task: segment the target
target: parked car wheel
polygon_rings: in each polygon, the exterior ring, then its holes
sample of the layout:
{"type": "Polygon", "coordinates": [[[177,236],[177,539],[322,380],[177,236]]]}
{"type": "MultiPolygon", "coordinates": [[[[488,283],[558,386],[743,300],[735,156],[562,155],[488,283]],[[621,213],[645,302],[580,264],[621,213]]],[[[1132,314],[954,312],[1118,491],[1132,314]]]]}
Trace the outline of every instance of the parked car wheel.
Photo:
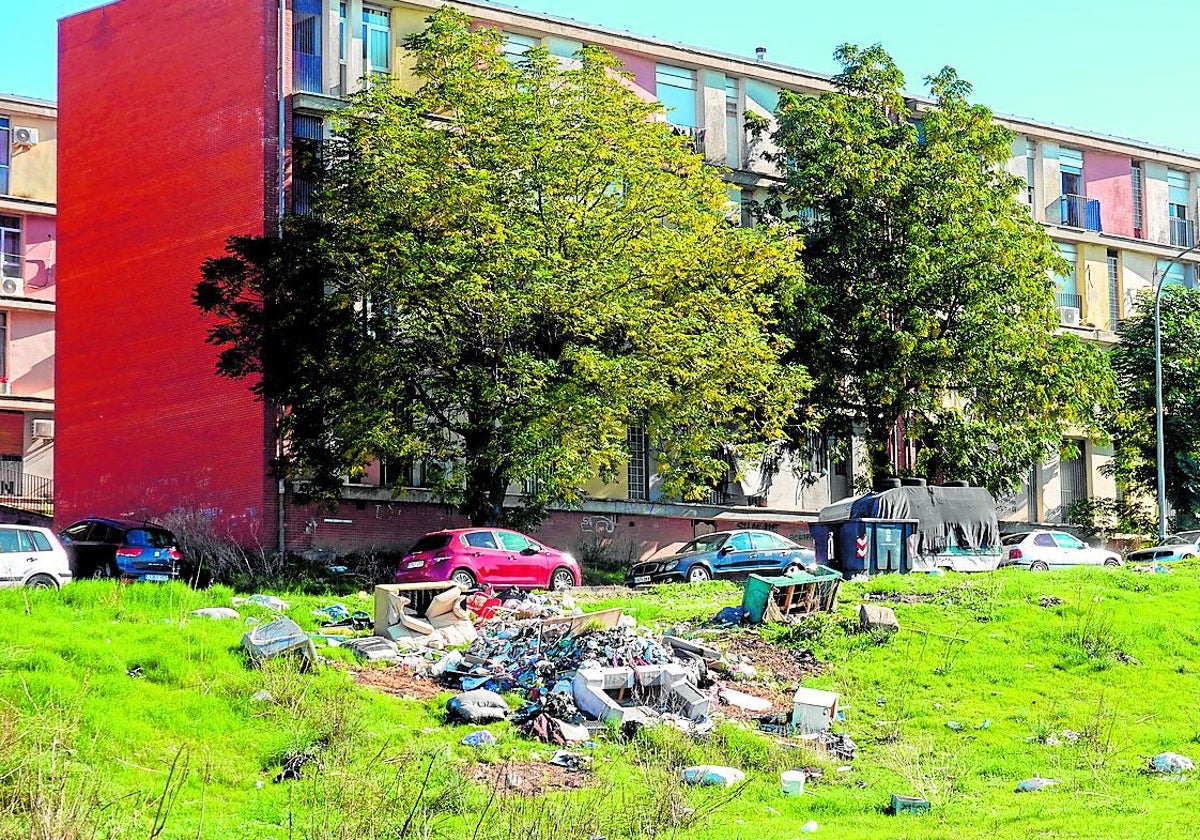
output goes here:
{"type": "Polygon", "coordinates": [[[1111,558],[1107,560],[1102,564],[1106,567],[1119,567],[1121,563],[1117,560],[1111,558]]]}
{"type": "Polygon", "coordinates": [[[561,591],[569,589],[574,585],[575,581],[574,574],[568,569],[564,567],[559,567],[554,572],[551,578],[550,585],[550,590],[561,591]]]}
{"type": "Polygon", "coordinates": [[[107,579],[113,576],[107,564],[99,566],[92,572],[91,577],[98,580],[107,579]]]}
{"type": "Polygon", "coordinates": [[[1045,562],[1041,561],[1036,561],[1030,564],[1030,571],[1041,572],[1048,571],[1049,567],[1045,562]]]}
{"type": "Polygon", "coordinates": [[[694,584],[698,584],[707,582],[712,579],[711,573],[705,566],[699,565],[695,565],[689,571],[687,577],[688,582],[694,584]]]}
{"type": "Polygon", "coordinates": [[[465,569],[457,569],[451,575],[450,580],[465,589],[473,589],[476,585],[476,579],[470,572],[465,569]]]}
{"type": "Polygon", "coordinates": [[[59,589],[58,581],[50,575],[39,574],[33,576],[26,582],[25,586],[29,588],[36,588],[59,589]]]}
{"type": "Polygon", "coordinates": [[[1187,553],[1189,554],[1184,554],[1180,556],[1179,560],[1192,560],[1196,558],[1196,554],[1187,553]]]}

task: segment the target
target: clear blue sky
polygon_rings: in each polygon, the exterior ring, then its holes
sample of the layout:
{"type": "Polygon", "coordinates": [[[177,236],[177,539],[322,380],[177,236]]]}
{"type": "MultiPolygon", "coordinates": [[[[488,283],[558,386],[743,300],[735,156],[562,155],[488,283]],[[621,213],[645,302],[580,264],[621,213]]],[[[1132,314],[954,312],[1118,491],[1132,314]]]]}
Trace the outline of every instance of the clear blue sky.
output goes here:
{"type": "MultiPolygon", "coordinates": [[[[750,57],[758,45],[767,46],[770,60],[820,72],[834,72],[830,53],[839,42],[882,43],[897,59],[913,92],[921,92],[921,79],[949,63],[975,85],[975,99],[999,112],[1200,152],[1200,110],[1195,105],[1197,70],[1194,41],[1200,34],[1200,0],[1060,0],[1054,3],[982,2],[975,0],[856,0],[837,2],[784,0],[521,0],[511,5],[750,57]]],[[[0,0],[0,28],[6,41],[0,53],[0,91],[48,99],[55,98],[56,19],[101,4],[98,0],[0,0]]]]}

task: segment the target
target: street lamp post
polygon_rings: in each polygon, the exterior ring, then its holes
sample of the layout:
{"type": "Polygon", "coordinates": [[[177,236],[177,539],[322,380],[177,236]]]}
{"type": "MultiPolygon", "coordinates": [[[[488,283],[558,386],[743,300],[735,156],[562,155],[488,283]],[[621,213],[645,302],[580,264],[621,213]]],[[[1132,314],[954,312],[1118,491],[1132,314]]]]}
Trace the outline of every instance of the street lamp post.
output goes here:
{"type": "Polygon", "coordinates": [[[1160,273],[1155,284],[1154,311],[1156,423],[1157,498],[1159,514],[1159,542],[1165,541],[1166,533],[1165,447],[1164,438],[1164,416],[1162,374],[1161,331],[1161,317],[1160,306],[1162,290],[1167,276],[1183,257],[1200,248],[1200,241],[1177,254],[1160,273]]]}

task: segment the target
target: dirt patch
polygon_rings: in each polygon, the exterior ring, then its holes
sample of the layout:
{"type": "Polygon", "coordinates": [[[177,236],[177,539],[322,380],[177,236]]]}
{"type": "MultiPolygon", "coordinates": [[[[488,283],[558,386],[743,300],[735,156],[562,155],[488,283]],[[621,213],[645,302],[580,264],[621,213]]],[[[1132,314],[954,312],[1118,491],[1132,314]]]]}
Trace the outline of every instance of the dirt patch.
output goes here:
{"type": "Polygon", "coordinates": [[[906,604],[916,604],[930,601],[937,597],[937,593],[865,593],[862,599],[866,602],[882,602],[906,604]]]}
{"type": "Polygon", "coordinates": [[[427,700],[431,699],[446,690],[431,679],[415,674],[408,668],[400,666],[382,669],[353,670],[349,672],[356,683],[406,699],[427,700]]]}
{"type": "MultiPolygon", "coordinates": [[[[732,633],[717,643],[722,652],[747,659],[757,672],[754,678],[738,682],[719,673],[713,673],[730,688],[770,701],[773,711],[791,710],[795,689],[802,681],[822,673],[827,663],[820,662],[807,650],[792,649],[771,643],[752,632],[732,633]]],[[[749,711],[732,704],[721,703],[717,708],[726,717],[744,720],[756,719],[763,713],[749,711]]]]}
{"type": "Polygon", "coordinates": [[[497,789],[499,793],[519,794],[525,796],[537,796],[547,792],[577,790],[590,786],[594,780],[591,773],[571,770],[551,764],[535,763],[509,763],[505,764],[478,765],[469,773],[472,780],[490,789],[497,789]]]}

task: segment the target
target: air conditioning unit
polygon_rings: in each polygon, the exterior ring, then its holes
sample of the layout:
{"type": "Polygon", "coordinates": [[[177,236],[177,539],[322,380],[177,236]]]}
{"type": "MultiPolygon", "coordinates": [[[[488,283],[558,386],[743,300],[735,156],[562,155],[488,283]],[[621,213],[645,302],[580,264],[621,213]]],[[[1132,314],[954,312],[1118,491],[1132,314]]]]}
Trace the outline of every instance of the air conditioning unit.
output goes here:
{"type": "Polygon", "coordinates": [[[50,419],[34,419],[32,424],[33,428],[33,437],[37,439],[45,439],[52,440],[54,437],[54,420],[50,419]]]}
{"type": "Polygon", "coordinates": [[[15,145],[32,146],[39,143],[39,129],[30,127],[18,127],[13,127],[12,134],[12,143],[15,145]]]}
{"type": "Polygon", "coordinates": [[[4,277],[0,282],[0,294],[18,296],[23,294],[23,279],[14,277],[4,277]]]}
{"type": "Polygon", "coordinates": [[[1065,326],[1078,327],[1081,323],[1081,315],[1079,307],[1058,307],[1060,323],[1065,326]]]}

